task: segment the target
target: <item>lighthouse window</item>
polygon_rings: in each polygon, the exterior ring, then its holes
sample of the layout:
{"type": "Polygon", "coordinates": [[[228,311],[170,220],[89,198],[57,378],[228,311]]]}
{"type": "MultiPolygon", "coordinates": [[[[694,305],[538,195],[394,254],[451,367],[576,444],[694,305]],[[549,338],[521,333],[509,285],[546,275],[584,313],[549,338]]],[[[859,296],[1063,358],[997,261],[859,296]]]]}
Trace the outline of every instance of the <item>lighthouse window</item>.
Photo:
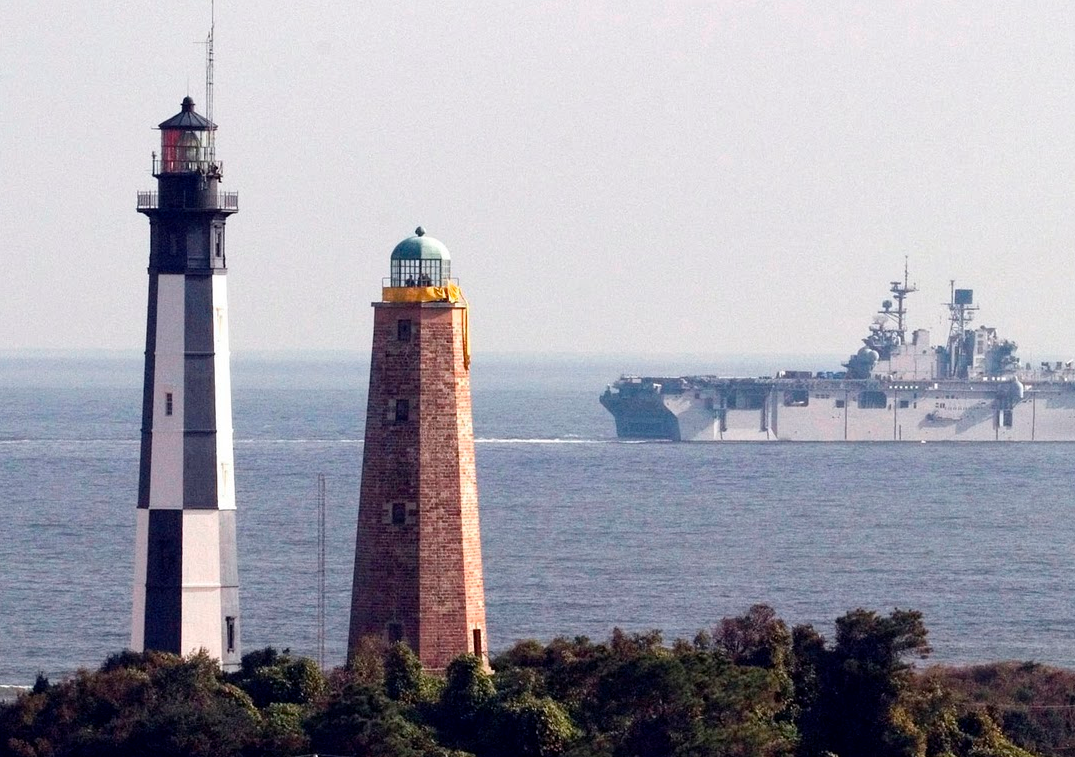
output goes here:
{"type": "Polygon", "coordinates": [[[167,392],[165,395],[165,416],[172,416],[174,407],[173,402],[173,393],[167,392]]]}
{"type": "Polygon", "coordinates": [[[227,652],[235,652],[235,631],[236,633],[235,622],[236,618],[232,616],[228,616],[225,618],[226,624],[227,648],[227,652]]]}
{"type": "Polygon", "coordinates": [[[1010,409],[1005,409],[1003,412],[1003,426],[1010,429],[1013,425],[1013,411],[1010,409]]]}
{"type": "Polygon", "coordinates": [[[395,399],[394,416],[394,421],[398,423],[409,421],[409,400],[405,399],[395,399]]]}
{"type": "Polygon", "coordinates": [[[900,400],[899,403],[899,408],[903,409],[908,408],[909,408],[910,404],[910,400],[900,400]]]}
{"type": "Polygon", "coordinates": [[[835,399],[835,407],[838,408],[844,408],[845,406],[845,400],[841,399],[837,399],[836,401],[835,399]]]}
{"type": "Polygon", "coordinates": [[[401,319],[397,321],[397,340],[403,342],[408,342],[411,340],[412,332],[412,321],[409,319],[401,319]]]}
{"type": "Polygon", "coordinates": [[[399,526],[410,525],[415,525],[418,521],[418,511],[416,507],[413,503],[400,502],[385,503],[381,510],[381,523],[385,525],[399,526]]]}
{"type": "Polygon", "coordinates": [[[483,656],[482,637],[482,633],[481,629],[473,629],[473,639],[474,655],[480,658],[483,656]]]}

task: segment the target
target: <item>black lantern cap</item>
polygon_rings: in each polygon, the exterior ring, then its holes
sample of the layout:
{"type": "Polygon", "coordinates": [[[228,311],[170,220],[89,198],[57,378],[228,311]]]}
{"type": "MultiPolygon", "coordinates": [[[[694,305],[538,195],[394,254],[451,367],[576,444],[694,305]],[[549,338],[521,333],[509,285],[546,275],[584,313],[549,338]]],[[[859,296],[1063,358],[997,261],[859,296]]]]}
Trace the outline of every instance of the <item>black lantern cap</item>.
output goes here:
{"type": "Polygon", "coordinates": [[[159,129],[175,129],[188,131],[195,130],[211,130],[217,128],[210,121],[194,111],[194,101],[188,96],[183,99],[181,112],[159,124],[159,129]]]}

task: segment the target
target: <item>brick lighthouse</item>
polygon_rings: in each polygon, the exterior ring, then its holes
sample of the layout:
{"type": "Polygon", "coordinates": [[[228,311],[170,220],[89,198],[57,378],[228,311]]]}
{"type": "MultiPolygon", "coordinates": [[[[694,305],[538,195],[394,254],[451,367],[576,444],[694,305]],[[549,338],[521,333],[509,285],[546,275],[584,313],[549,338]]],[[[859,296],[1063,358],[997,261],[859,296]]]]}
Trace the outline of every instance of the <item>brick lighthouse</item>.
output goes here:
{"type": "Polygon", "coordinates": [[[240,659],[240,637],[226,277],[225,222],[238,209],[237,194],[220,192],[221,166],[214,157],[214,124],[196,112],[188,96],[176,115],[160,124],[161,152],[152,159],[158,191],[138,193],[137,211],[150,218],[149,281],[141,444],[137,514],[131,648],[187,654],[204,648],[227,669],[237,669],[240,659]]]}
{"type": "Polygon", "coordinates": [[[459,654],[471,653],[488,660],[469,374],[468,309],[451,275],[448,248],[419,229],[391,253],[390,278],[382,291],[382,301],[373,303],[374,321],[349,639],[349,658],[363,638],[372,637],[387,643],[406,642],[418,655],[425,669],[438,672],[459,654]]]}

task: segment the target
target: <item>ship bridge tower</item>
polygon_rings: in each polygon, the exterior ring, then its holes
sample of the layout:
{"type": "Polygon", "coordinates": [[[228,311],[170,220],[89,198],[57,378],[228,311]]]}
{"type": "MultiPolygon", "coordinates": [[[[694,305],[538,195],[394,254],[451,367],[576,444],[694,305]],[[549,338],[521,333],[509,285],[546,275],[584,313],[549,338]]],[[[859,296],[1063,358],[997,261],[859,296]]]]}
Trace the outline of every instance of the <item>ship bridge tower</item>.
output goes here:
{"type": "Polygon", "coordinates": [[[453,658],[466,652],[488,660],[469,374],[468,307],[451,275],[448,248],[418,228],[415,234],[399,243],[390,256],[390,277],[384,282],[381,301],[373,303],[374,320],[349,638],[349,657],[368,636],[386,643],[402,641],[414,649],[427,671],[442,671],[453,658]]]}
{"type": "Polygon", "coordinates": [[[153,155],[152,170],[158,189],[138,193],[136,209],[150,220],[149,278],[131,645],[137,651],[152,649],[185,654],[204,648],[227,669],[236,669],[240,661],[240,643],[231,398],[226,283],[225,222],[238,208],[237,193],[221,192],[222,166],[214,157],[214,123],[196,112],[194,102],[186,96],[179,113],[160,124],[160,154],[153,155]]]}

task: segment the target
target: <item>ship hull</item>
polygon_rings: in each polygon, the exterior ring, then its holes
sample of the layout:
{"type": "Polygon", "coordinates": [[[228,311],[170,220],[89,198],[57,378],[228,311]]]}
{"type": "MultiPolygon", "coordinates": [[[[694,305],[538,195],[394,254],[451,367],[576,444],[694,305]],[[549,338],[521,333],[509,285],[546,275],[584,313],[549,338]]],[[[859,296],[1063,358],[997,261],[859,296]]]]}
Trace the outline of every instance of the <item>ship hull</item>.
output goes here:
{"type": "Polygon", "coordinates": [[[952,380],[896,382],[865,380],[712,379],[701,377],[622,379],[600,399],[615,418],[619,438],[665,439],[675,441],[791,441],[816,442],[899,441],[909,442],[968,441],[1075,441],[1075,382],[1055,381],[1024,385],[1012,380],[952,380]]]}

